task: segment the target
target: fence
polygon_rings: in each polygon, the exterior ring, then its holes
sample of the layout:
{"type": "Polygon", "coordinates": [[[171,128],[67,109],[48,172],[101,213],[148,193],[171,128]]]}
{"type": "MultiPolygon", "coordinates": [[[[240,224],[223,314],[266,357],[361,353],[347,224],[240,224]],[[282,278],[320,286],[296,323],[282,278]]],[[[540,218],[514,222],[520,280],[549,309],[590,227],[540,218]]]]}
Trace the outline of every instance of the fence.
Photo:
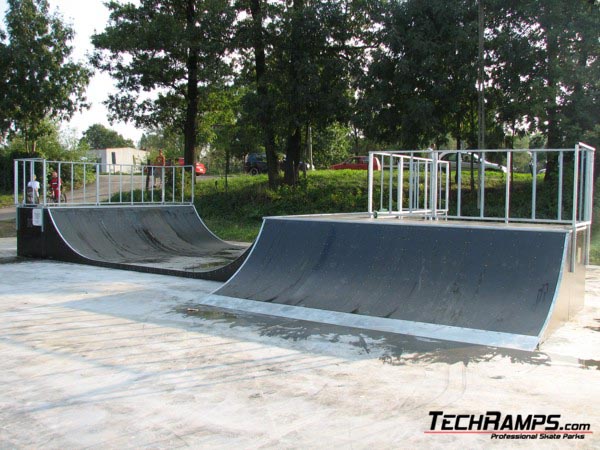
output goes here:
{"type": "Polygon", "coordinates": [[[572,149],[508,149],[475,151],[471,150],[441,151],[442,150],[370,152],[369,171],[368,213],[372,218],[383,215],[401,217],[411,216],[429,220],[444,219],[534,223],[568,225],[573,228],[573,248],[575,248],[577,231],[582,229],[586,230],[586,263],[588,263],[593,205],[593,173],[595,149],[580,142],[572,149]],[[513,157],[524,152],[529,160],[531,188],[527,215],[518,214],[511,209],[511,184],[513,177],[513,157]],[[555,162],[551,196],[555,209],[543,215],[538,215],[538,186],[539,182],[538,165],[541,155],[555,162]],[[466,165],[473,166],[477,172],[477,214],[468,214],[463,211],[464,204],[463,171],[466,165]],[[504,184],[503,193],[493,192],[495,203],[503,202],[503,215],[489,214],[486,203],[486,172],[492,170],[499,172],[504,184]],[[496,160],[503,159],[507,165],[486,161],[487,154],[496,154],[496,160]],[[381,159],[381,173],[376,177],[374,158],[381,159]],[[451,172],[455,175],[456,189],[451,193],[451,172]],[[379,178],[378,192],[376,182],[379,178]],[[374,197],[378,193],[379,199],[374,197]]]}
{"type": "Polygon", "coordinates": [[[372,216],[379,214],[398,217],[405,215],[415,215],[436,217],[438,215],[446,215],[448,211],[450,189],[449,188],[450,166],[448,161],[440,161],[434,158],[430,159],[416,156],[414,152],[371,152],[369,160],[368,211],[372,216]],[[374,198],[374,170],[376,162],[380,162],[379,205],[379,210],[373,210],[374,198]],[[446,182],[437,182],[444,179],[446,182]],[[387,168],[388,174],[384,174],[387,168]]]}
{"type": "Polygon", "coordinates": [[[193,166],[162,166],[115,164],[104,164],[87,162],[52,161],[36,158],[14,160],[14,205],[31,206],[41,205],[57,207],[114,204],[191,204],[194,200],[195,175],[193,166]],[[58,176],[58,181],[52,181],[52,175],[55,171],[58,176]]]}

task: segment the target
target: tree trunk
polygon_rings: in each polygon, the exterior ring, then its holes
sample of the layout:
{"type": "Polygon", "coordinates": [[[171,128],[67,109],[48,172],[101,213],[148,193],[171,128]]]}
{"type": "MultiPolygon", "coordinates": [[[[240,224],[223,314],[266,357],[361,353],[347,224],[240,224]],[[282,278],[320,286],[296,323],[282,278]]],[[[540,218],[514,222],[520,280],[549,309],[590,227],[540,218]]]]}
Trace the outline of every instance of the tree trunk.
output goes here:
{"type": "Polygon", "coordinates": [[[298,178],[298,166],[300,158],[301,146],[301,127],[297,126],[292,133],[288,136],[286,152],[286,156],[285,177],[284,182],[288,185],[293,186],[297,184],[298,178]]]}
{"type": "Polygon", "coordinates": [[[298,101],[300,94],[299,78],[298,69],[301,62],[301,47],[303,44],[300,38],[299,22],[304,5],[304,0],[294,0],[292,6],[294,14],[292,20],[291,37],[292,47],[290,50],[290,57],[288,69],[289,77],[289,121],[286,154],[286,161],[284,182],[289,185],[295,185],[297,181],[297,173],[301,147],[301,128],[298,101]]]}
{"type": "MultiPolygon", "coordinates": [[[[186,165],[193,165],[195,161],[196,133],[196,121],[198,114],[198,102],[199,98],[198,81],[198,73],[199,51],[196,44],[192,43],[188,51],[188,56],[186,65],[188,74],[187,82],[186,105],[186,114],[184,126],[184,160],[186,165]]],[[[187,0],[186,17],[188,35],[191,36],[196,25],[195,0],[187,0]]]]}
{"type": "Polygon", "coordinates": [[[250,0],[250,8],[253,21],[253,41],[255,64],[255,71],[257,87],[257,92],[260,104],[259,121],[263,134],[263,139],[267,161],[267,167],[269,183],[269,187],[273,189],[277,187],[279,173],[278,160],[275,145],[275,135],[272,122],[272,104],[268,92],[266,76],[266,66],[265,47],[263,33],[263,15],[261,5],[261,0],[250,0]]]}
{"type": "MultiPolygon", "coordinates": [[[[547,24],[541,24],[545,27],[546,33],[547,69],[546,73],[548,89],[546,114],[548,123],[547,128],[547,148],[552,149],[562,148],[562,142],[559,121],[559,114],[557,102],[558,89],[557,84],[557,75],[559,60],[558,38],[555,31],[552,26],[550,17],[547,24]]],[[[558,166],[558,154],[555,152],[548,152],[547,156],[546,171],[544,180],[549,181],[557,178],[558,166]]],[[[536,168],[534,168],[534,173],[536,172],[536,168]]]]}

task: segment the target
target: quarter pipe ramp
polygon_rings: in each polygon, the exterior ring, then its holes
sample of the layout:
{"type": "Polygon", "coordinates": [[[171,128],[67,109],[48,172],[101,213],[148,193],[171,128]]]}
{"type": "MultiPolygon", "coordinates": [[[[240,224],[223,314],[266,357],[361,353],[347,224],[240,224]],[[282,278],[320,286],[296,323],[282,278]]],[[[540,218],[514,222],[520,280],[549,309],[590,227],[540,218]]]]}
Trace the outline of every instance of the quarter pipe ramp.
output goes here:
{"type": "Polygon", "coordinates": [[[238,269],[245,257],[246,248],[230,244],[219,239],[207,228],[191,205],[176,206],[109,206],[78,208],[42,208],[42,222],[38,227],[32,223],[33,208],[19,208],[18,243],[18,255],[23,256],[49,258],[115,268],[221,281],[225,281],[238,269]]]}
{"type": "Polygon", "coordinates": [[[440,225],[399,222],[393,223],[323,220],[303,218],[268,218],[247,260],[234,276],[203,303],[245,310],[252,312],[469,343],[534,350],[553,321],[553,315],[570,316],[581,306],[582,300],[568,292],[563,273],[567,259],[570,233],[565,229],[474,226],[466,225],[440,225]]]}

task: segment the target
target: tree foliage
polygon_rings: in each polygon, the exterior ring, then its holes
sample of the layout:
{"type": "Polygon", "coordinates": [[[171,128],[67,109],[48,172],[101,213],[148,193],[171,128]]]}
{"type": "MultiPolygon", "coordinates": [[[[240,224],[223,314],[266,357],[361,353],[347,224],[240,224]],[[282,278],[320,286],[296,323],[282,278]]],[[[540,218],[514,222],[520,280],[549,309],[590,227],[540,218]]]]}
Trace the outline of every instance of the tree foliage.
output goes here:
{"type": "Polygon", "coordinates": [[[134,147],[133,141],[125,138],[116,131],[108,128],[101,124],[93,124],[83,133],[82,141],[86,142],[91,149],[102,149],[111,148],[130,147],[134,147]]]}
{"type": "Polygon", "coordinates": [[[137,4],[112,1],[107,4],[111,12],[109,26],[101,33],[93,36],[92,41],[96,49],[92,61],[96,68],[109,73],[116,81],[119,93],[109,96],[107,103],[114,118],[133,122],[144,128],[170,128],[183,133],[186,164],[191,164],[195,158],[197,135],[198,108],[201,86],[223,80],[229,69],[224,57],[228,48],[235,14],[227,0],[142,0],[137,4]]]}
{"type": "MultiPolygon", "coordinates": [[[[571,146],[598,122],[599,112],[598,94],[599,88],[598,32],[600,26],[598,2],[593,0],[577,0],[573,2],[528,0],[481,0],[484,7],[485,39],[486,128],[488,145],[503,145],[504,135],[508,134],[507,145],[511,146],[515,136],[540,131],[546,136],[548,147],[571,146]]],[[[415,148],[433,141],[441,142],[449,132],[460,146],[465,139],[467,147],[474,146],[477,127],[476,102],[476,88],[478,56],[476,46],[478,35],[476,10],[479,0],[462,0],[453,2],[408,0],[404,2],[391,2],[380,22],[381,47],[373,53],[371,63],[361,82],[361,95],[357,123],[370,137],[393,144],[415,148]]]]}
{"type": "Polygon", "coordinates": [[[290,2],[268,2],[255,0],[245,3],[251,13],[251,23],[241,30],[254,38],[245,40],[253,51],[245,62],[256,74],[256,99],[245,104],[255,108],[254,112],[265,136],[265,144],[270,171],[275,162],[268,157],[271,152],[275,154],[274,146],[286,152],[285,180],[286,184],[296,184],[297,172],[305,142],[306,129],[309,125],[325,128],[334,122],[346,122],[350,119],[352,102],[351,79],[362,58],[364,47],[364,36],[368,27],[369,2],[355,1],[328,1],[294,0],[290,2]]]}
{"type": "Polygon", "coordinates": [[[63,22],[60,16],[49,11],[49,6],[47,0],[8,0],[8,8],[5,19],[7,28],[6,34],[0,32],[0,37],[3,41],[0,45],[0,75],[3,81],[0,88],[0,124],[3,132],[18,133],[23,140],[27,152],[33,154],[36,150],[36,142],[47,133],[47,120],[56,121],[68,119],[77,111],[86,106],[84,94],[89,80],[90,72],[84,65],[73,61],[71,57],[72,49],[70,42],[73,38],[73,29],[63,22]]]}

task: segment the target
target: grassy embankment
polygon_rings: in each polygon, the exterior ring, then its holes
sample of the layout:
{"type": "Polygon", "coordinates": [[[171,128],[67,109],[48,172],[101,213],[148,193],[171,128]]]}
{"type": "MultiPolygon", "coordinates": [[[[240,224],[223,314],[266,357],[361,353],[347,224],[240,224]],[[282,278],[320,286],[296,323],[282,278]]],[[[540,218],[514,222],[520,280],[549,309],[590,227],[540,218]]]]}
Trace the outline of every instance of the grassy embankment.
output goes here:
{"type": "MultiPolygon", "coordinates": [[[[227,240],[251,241],[257,236],[263,216],[278,215],[366,211],[367,207],[367,173],[362,171],[316,171],[309,174],[307,180],[302,179],[300,186],[295,189],[283,188],[275,192],[268,189],[266,175],[230,177],[226,191],[224,179],[203,179],[197,184],[196,207],[207,224],[217,234],[227,240]]],[[[513,187],[511,191],[511,217],[529,217],[531,213],[531,176],[527,174],[514,174],[513,187]]],[[[486,215],[504,217],[505,177],[502,173],[486,172],[486,215]]],[[[545,184],[540,174],[537,179],[537,198],[536,217],[541,218],[555,218],[557,205],[556,189],[550,184],[545,184]]],[[[462,183],[462,215],[478,215],[476,193],[470,190],[468,172],[464,172],[462,183]]],[[[594,206],[595,222],[591,254],[593,264],[600,264],[600,189],[596,189],[594,206]]],[[[565,187],[563,206],[563,217],[569,217],[571,193],[565,187]]],[[[456,205],[456,185],[452,179],[451,205],[456,205]]]]}
{"type": "Polygon", "coordinates": [[[0,208],[13,206],[14,204],[14,195],[12,194],[0,194],[0,208]]]}
{"type": "MultiPolygon", "coordinates": [[[[302,178],[299,186],[294,189],[285,187],[275,191],[268,190],[266,175],[251,176],[241,175],[229,177],[226,191],[224,178],[199,178],[196,188],[196,207],[207,224],[215,233],[225,239],[250,242],[256,237],[264,216],[365,211],[367,207],[367,173],[363,171],[316,171],[309,174],[306,180],[302,178]]],[[[511,216],[530,217],[531,189],[531,176],[527,174],[515,174],[511,198],[511,216]]],[[[488,172],[486,176],[486,215],[504,216],[504,200],[505,178],[503,174],[488,172]]],[[[538,217],[550,217],[555,214],[557,198],[551,186],[546,185],[541,174],[538,178],[537,203],[536,213],[538,217]]],[[[600,180],[595,188],[594,215],[594,225],[592,237],[591,262],[600,265],[600,180]]],[[[466,215],[477,215],[476,193],[470,191],[468,172],[464,172],[462,183],[462,213],[466,215]]],[[[14,221],[0,221],[0,237],[15,236],[14,221]]],[[[563,213],[566,218],[570,207],[570,193],[566,189],[563,213]]],[[[453,179],[451,204],[456,206],[456,185],[453,179]]],[[[0,200],[12,205],[12,195],[0,196],[0,200]]]]}

